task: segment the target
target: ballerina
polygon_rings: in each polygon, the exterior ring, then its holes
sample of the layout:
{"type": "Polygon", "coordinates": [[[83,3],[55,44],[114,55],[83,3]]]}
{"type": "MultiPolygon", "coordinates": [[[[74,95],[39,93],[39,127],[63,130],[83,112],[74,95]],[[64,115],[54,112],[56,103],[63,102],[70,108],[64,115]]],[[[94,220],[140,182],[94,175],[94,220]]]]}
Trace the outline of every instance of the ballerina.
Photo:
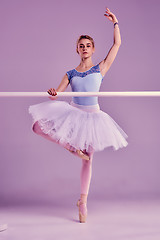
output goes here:
{"type": "Polygon", "coordinates": [[[98,97],[72,97],[72,101],[69,103],[65,101],[57,101],[58,96],[56,92],[63,92],[70,83],[72,91],[77,92],[98,92],[104,77],[114,60],[121,44],[121,40],[118,21],[115,15],[107,8],[106,9],[104,16],[108,18],[114,25],[114,42],[106,57],[98,64],[94,65],[92,61],[92,56],[95,51],[95,46],[93,38],[87,35],[82,35],[78,38],[77,43],[76,50],[80,57],[80,64],[75,68],[66,72],[61,81],[57,89],[51,88],[47,91],[49,95],[50,100],[29,107],[29,112],[33,118],[33,123],[32,128],[35,133],[62,146],[76,156],[80,157],[82,160],[81,177],[81,190],[80,199],[78,199],[77,205],[79,209],[79,221],[82,223],[86,222],[87,216],[87,202],[92,172],[92,165],[93,155],[95,151],[102,151],[104,148],[113,146],[114,151],[127,146],[128,142],[126,141],[127,135],[117,123],[106,113],[101,110],[98,101],[98,97]]]}

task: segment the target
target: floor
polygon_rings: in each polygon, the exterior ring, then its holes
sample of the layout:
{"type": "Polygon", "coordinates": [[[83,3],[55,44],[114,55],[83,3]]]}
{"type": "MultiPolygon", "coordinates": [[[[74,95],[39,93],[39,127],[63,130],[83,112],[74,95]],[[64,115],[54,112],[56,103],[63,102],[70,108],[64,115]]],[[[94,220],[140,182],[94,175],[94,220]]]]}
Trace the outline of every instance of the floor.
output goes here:
{"type": "Polygon", "coordinates": [[[88,204],[88,217],[86,223],[79,223],[78,218],[78,208],[74,205],[66,204],[66,206],[16,206],[0,207],[0,220],[0,224],[8,223],[8,227],[7,230],[0,232],[0,240],[51,240],[55,239],[66,240],[86,240],[102,239],[109,240],[160,240],[160,200],[141,200],[137,201],[133,200],[123,201],[122,200],[116,201],[90,201],[88,204]]]}

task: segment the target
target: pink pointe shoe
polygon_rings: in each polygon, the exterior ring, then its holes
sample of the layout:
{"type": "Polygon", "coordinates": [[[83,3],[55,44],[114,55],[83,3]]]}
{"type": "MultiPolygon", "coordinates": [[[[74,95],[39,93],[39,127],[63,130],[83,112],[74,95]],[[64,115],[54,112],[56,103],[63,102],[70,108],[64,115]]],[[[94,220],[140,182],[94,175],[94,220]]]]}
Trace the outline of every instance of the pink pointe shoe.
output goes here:
{"type": "Polygon", "coordinates": [[[78,156],[83,159],[87,160],[91,160],[90,159],[89,155],[84,153],[84,152],[80,150],[76,150],[76,152],[77,156],[78,156]]]}
{"type": "Polygon", "coordinates": [[[90,158],[89,156],[86,152],[85,154],[82,150],[75,149],[77,150],[73,149],[74,150],[70,149],[67,145],[65,148],[73,154],[81,158],[82,159],[88,160],[89,162],[90,158]]]}
{"type": "Polygon", "coordinates": [[[80,198],[77,203],[77,205],[79,209],[79,219],[80,223],[85,223],[87,218],[87,211],[86,202],[81,202],[80,198]],[[82,208],[84,208],[85,215],[83,212],[82,214],[82,208]]]}

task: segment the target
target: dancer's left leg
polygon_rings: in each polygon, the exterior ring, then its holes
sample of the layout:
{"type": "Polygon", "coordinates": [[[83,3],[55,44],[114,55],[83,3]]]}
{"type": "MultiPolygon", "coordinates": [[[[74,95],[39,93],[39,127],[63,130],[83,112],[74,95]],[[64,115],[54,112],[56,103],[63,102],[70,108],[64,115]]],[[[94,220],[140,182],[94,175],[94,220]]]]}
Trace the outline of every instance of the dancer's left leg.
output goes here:
{"type": "Polygon", "coordinates": [[[80,179],[81,177],[81,194],[85,194],[88,195],[90,184],[92,173],[92,162],[93,158],[94,150],[92,152],[88,153],[88,154],[90,158],[90,160],[86,160],[82,159],[82,163],[81,174],[80,179]]]}
{"type": "MultiPolygon", "coordinates": [[[[87,199],[89,191],[90,184],[91,180],[92,172],[92,163],[94,151],[93,149],[92,152],[88,153],[90,158],[89,162],[88,160],[86,160],[82,159],[82,163],[81,174],[80,179],[81,177],[81,193],[79,201],[79,208],[81,213],[84,217],[81,218],[84,219],[85,219],[87,215],[87,199]]],[[[86,221],[84,220],[83,220],[84,222],[86,221]]],[[[81,219],[80,220],[81,222],[81,219]]]]}

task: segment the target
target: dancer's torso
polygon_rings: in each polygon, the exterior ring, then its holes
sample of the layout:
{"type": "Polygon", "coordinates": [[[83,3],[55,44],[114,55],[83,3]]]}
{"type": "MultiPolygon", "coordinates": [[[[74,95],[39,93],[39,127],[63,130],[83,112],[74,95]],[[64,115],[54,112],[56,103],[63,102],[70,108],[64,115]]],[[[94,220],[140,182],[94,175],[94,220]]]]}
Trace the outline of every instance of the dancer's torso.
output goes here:
{"type": "MultiPolygon", "coordinates": [[[[103,78],[100,71],[99,64],[97,64],[87,71],[83,72],[79,72],[75,69],[68,71],[67,74],[71,87],[72,91],[75,92],[98,92],[100,88],[103,78]]],[[[98,97],[73,97],[72,100],[75,104],[84,105],[94,105],[98,104],[98,97]]]]}

